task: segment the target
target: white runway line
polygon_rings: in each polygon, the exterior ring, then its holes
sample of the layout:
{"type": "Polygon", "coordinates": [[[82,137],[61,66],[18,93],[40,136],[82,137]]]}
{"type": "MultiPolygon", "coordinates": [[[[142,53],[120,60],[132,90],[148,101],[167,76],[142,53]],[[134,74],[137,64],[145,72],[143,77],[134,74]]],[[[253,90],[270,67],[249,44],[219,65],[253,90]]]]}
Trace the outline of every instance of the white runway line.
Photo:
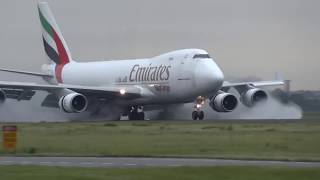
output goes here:
{"type": "Polygon", "coordinates": [[[62,161],[57,163],[67,166],[71,166],[71,162],[68,162],[62,161]]]}
{"type": "Polygon", "coordinates": [[[90,162],[82,162],[79,164],[84,165],[92,165],[94,163],[90,162]]]}
{"type": "Polygon", "coordinates": [[[20,164],[27,165],[27,164],[31,164],[33,162],[29,161],[21,161],[20,164]]]}
{"type": "Polygon", "coordinates": [[[53,162],[40,162],[40,164],[51,164],[53,162]]]}
{"type": "Polygon", "coordinates": [[[134,164],[128,163],[123,165],[127,166],[136,166],[138,164],[134,164]]]}
{"type": "Polygon", "coordinates": [[[101,163],[104,165],[112,165],[114,163],[101,163]]]}
{"type": "Polygon", "coordinates": [[[0,162],[5,163],[13,163],[13,161],[0,161],[0,162]]]}

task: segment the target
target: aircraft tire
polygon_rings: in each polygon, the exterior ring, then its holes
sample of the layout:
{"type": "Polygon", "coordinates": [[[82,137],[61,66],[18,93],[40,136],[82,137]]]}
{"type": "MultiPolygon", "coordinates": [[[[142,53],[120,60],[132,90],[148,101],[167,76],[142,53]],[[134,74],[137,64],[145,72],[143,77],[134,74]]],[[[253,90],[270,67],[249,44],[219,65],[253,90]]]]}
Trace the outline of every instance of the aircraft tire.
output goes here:
{"type": "Polygon", "coordinates": [[[202,111],[198,112],[198,116],[199,120],[203,120],[204,118],[204,113],[205,112],[202,111]]]}
{"type": "Polygon", "coordinates": [[[131,120],[136,120],[136,116],[134,115],[137,113],[130,112],[128,115],[128,119],[131,120]]]}
{"type": "Polygon", "coordinates": [[[130,112],[128,115],[128,119],[131,120],[144,120],[145,118],[145,113],[144,112],[140,112],[132,111],[134,112],[130,112]]]}
{"type": "Polygon", "coordinates": [[[140,112],[138,113],[137,114],[137,120],[144,120],[145,118],[145,113],[144,112],[140,112]]]}
{"type": "Polygon", "coordinates": [[[192,114],[192,118],[193,120],[197,120],[198,118],[198,112],[197,111],[193,111],[192,114]]]}

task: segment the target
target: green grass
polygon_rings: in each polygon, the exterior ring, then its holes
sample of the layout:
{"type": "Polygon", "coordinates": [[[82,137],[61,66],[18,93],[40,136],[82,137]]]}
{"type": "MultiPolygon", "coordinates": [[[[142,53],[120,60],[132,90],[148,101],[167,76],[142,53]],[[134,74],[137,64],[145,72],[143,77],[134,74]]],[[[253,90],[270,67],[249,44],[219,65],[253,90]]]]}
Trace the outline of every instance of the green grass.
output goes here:
{"type": "MultiPolygon", "coordinates": [[[[289,122],[229,121],[173,121],[131,122],[127,121],[123,122],[87,123],[52,123],[18,124],[18,143],[16,151],[11,154],[42,155],[60,155],[75,156],[79,155],[94,156],[176,156],[199,157],[224,158],[267,159],[296,160],[320,160],[320,121],[302,121],[289,122]]],[[[0,154],[8,154],[0,147],[0,154]]]]}
{"type": "Polygon", "coordinates": [[[165,180],[176,180],[180,179],[187,180],[199,179],[204,180],[243,180],[301,180],[316,180],[320,179],[320,169],[312,168],[298,168],[276,167],[223,167],[186,167],[164,168],[156,168],[119,169],[84,168],[58,167],[21,166],[0,166],[0,179],[7,180],[44,180],[42,179],[51,180],[70,180],[74,179],[81,180],[86,180],[93,179],[97,180],[101,179],[116,180],[165,180]]]}
{"type": "Polygon", "coordinates": [[[303,117],[304,119],[309,120],[318,120],[319,122],[320,118],[320,112],[304,112],[303,117]]]}

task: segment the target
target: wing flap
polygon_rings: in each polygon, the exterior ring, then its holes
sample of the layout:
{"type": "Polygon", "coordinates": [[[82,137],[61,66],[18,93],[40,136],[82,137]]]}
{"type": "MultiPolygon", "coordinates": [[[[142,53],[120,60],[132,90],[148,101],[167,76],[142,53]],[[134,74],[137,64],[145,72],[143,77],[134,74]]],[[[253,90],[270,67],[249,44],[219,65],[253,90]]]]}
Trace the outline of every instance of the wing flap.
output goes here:
{"type": "Polygon", "coordinates": [[[29,100],[35,95],[35,91],[26,90],[20,89],[2,89],[5,93],[6,94],[6,98],[13,99],[15,99],[19,101],[22,100],[29,100]]]}

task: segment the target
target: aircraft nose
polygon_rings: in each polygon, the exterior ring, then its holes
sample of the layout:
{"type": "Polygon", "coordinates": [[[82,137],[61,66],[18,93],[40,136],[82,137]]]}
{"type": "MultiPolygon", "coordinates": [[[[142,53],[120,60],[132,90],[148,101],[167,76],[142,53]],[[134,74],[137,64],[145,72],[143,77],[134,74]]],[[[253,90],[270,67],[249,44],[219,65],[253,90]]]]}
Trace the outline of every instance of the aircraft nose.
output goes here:
{"type": "Polygon", "coordinates": [[[197,67],[196,76],[196,81],[197,87],[205,91],[211,92],[221,88],[222,85],[224,80],[224,76],[222,72],[216,63],[212,60],[208,60],[203,62],[197,67]]]}

